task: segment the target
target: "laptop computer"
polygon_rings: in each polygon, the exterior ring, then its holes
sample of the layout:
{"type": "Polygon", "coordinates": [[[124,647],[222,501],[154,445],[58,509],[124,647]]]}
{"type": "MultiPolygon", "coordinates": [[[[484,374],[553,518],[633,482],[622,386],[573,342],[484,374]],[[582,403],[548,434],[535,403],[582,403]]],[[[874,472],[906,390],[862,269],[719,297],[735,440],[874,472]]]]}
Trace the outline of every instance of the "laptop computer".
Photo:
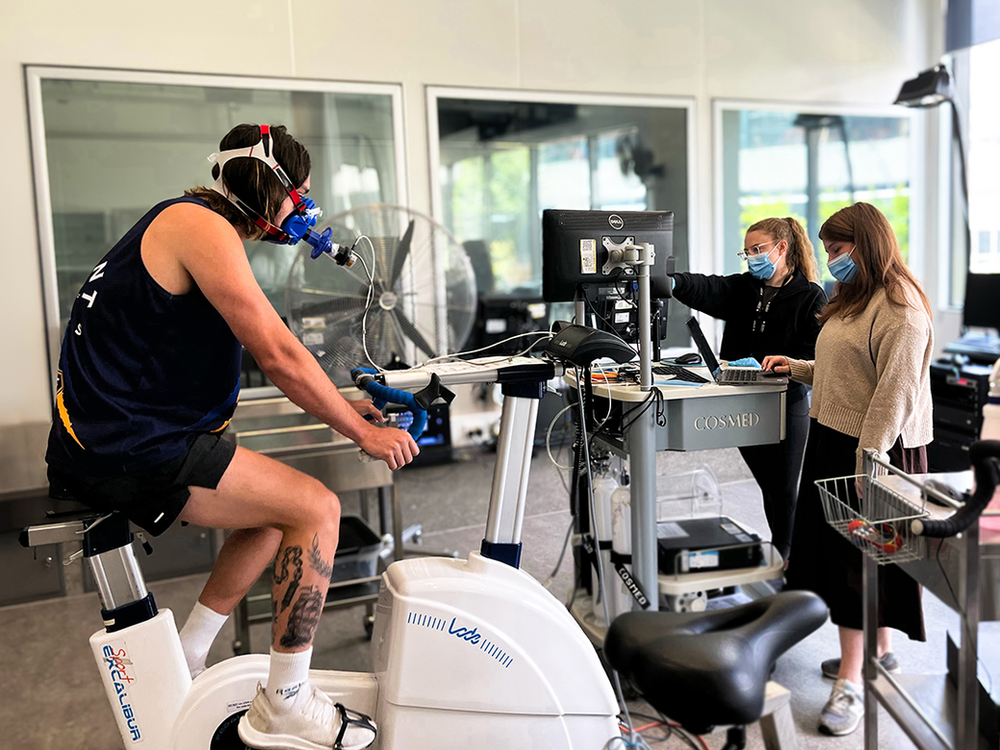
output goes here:
{"type": "Polygon", "coordinates": [[[692,316],[686,323],[694,341],[716,383],[720,385],[787,385],[789,377],[761,370],[738,368],[722,368],[709,345],[697,320],[692,316]]]}

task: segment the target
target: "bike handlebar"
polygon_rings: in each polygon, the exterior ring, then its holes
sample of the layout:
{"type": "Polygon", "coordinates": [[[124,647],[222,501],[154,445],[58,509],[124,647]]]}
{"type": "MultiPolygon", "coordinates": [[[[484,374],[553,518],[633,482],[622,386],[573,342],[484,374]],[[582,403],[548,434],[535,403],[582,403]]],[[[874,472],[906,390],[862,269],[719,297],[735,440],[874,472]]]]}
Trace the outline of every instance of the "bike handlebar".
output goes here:
{"type": "Polygon", "coordinates": [[[427,424],[428,412],[419,405],[414,394],[406,391],[389,387],[377,381],[374,372],[361,368],[357,368],[352,371],[352,376],[357,387],[372,396],[373,405],[378,409],[382,409],[388,404],[397,404],[407,407],[413,415],[413,421],[407,431],[416,440],[421,436],[427,424]]]}

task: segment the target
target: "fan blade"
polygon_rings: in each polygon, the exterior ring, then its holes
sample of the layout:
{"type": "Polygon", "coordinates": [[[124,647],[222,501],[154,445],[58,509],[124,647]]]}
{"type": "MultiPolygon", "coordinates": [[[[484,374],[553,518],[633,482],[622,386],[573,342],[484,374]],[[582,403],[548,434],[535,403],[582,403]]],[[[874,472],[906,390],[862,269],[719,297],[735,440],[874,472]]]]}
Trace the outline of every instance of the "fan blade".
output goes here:
{"type": "Polygon", "coordinates": [[[426,341],[422,335],[408,318],[397,308],[392,311],[395,320],[403,332],[418,348],[422,350],[432,358],[438,355],[431,346],[426,341]]]}
{"type": "Polygon", "coordinates": [[[344,298],[341,297],[327,300],[303,304],[301,308],[301,317],[318,317],[333,313],[363,311],[367,301],[363,298],[348,297],[344,298]]]}
{"type": "Polygon", "coordinates": [[[388,281],[388,289],[394,289],[397,282],[401,274],[403,266],[409,254],[414,229],[415,221],[411,219],[406,230],[400,239],[396,249],[396,253],[393,259],[393,264],[388,281]]]}

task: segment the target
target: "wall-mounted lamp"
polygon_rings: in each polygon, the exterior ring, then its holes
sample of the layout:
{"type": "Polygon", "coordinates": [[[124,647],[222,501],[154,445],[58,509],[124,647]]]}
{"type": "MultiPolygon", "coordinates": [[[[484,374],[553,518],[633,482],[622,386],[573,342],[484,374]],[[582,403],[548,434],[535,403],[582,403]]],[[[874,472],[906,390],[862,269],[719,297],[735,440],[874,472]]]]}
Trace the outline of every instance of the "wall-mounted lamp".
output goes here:
{"type": "Polygon", "coordinates": [[[969,198],[966,168],[965,152],[954,89],[948,69],[945,65],[939,64],[904,82],[894,104],[915,108],[931,108],[947,102],[950,106],[952,114],[952,133],[958,147],[960,178],[964,204],[963,206],[966,226],[967,256],[971,253],[971,236],[969,226],[969,198]]]}
{"type": "Polygon", "coordinates": [[[948,101],[953,102],[954,92],[947,68],[943,64],[939,64],[934,67],[921,73],[914,78],[904,83],[894,103],[900,105],[911,107],[932,107],[948,101]]]}

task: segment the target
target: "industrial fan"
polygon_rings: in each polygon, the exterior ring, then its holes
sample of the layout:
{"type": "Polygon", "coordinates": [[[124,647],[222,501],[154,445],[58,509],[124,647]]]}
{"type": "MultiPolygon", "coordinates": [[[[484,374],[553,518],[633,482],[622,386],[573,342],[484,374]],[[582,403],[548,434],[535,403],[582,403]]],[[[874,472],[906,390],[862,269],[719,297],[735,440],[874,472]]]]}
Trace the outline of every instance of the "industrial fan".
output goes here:
{"type": "Polygon", "coordinates": [[[350,384],[350,369],[360,366],[394,367],[399,363],[414,364],[460,350],[472,329],[476,305],[476,289],[472,265],[465,251],[449,231],[429,217],[400,205],[374,204],[348,210],[329,219],[333,242],[353,247],[357,261],[349,268],[330,262],[326,256],[313,260],[305,246],[293,262],[286,286],[287,323],[294,334],[313,353],[336,385],[350,384]]]}

